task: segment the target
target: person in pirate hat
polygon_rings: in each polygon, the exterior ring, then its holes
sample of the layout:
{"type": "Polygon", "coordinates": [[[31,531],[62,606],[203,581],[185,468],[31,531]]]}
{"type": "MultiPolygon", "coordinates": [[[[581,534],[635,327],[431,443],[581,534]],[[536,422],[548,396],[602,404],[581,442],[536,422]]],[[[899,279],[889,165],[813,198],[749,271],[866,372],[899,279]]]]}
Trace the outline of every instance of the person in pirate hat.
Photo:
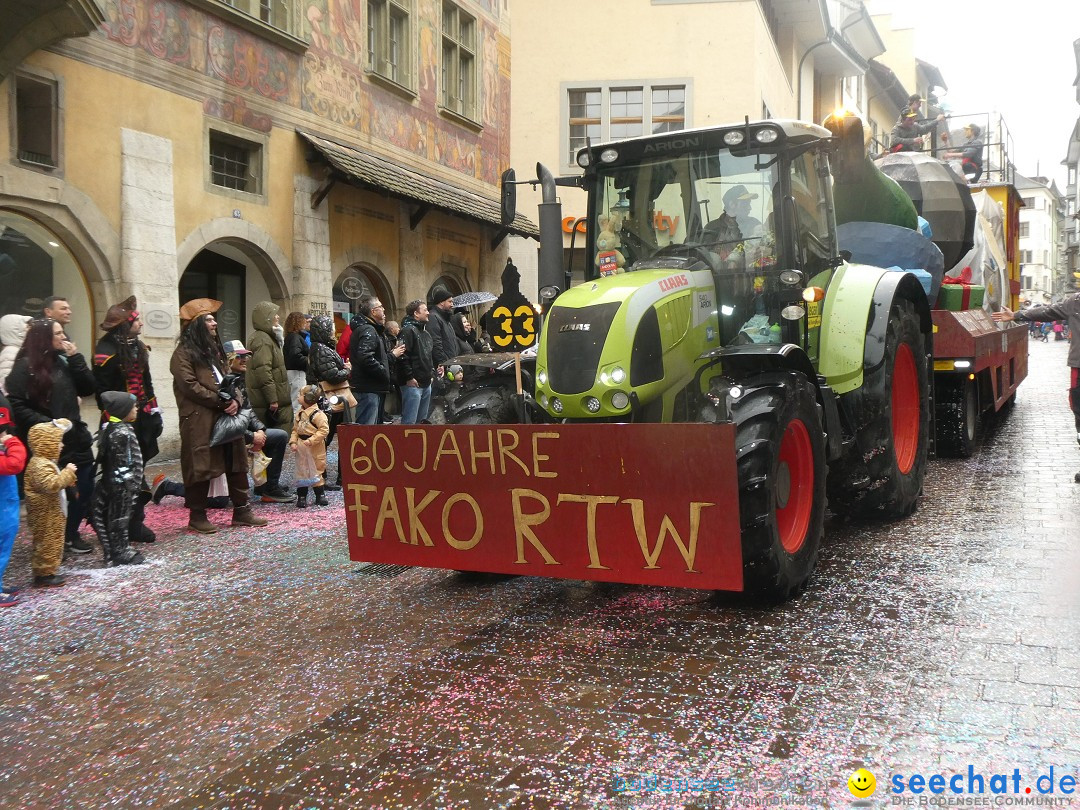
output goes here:
{"type": "Polygon", "coordinates": [[[217,331],[216,313],[221,307],[221,301],[202,298],[186,302],[180,310],[182,332],[170,363],[175,398],[179,412],[181,444],[181,466],[186,494],[186,503],[190,513],[188,528],[192,531],[205,534],[215,533],[218,529],[206,516],[211,481],[224,473],[233,507],[232,526],[266,526],[267,520],[255,514],[250,506],[247,474],[248,460],[243,437],[215,446],[209,445],[213,426],[222,412],[232,415],[238,412],[241,404],[236,400],[219,397],[219,384],[227,371],[225,356],[217,331]]]}
{"type": "MultiPolygon", "coordinates": [[[[104,394],[108,392],[130,394],[135,397],[133,428],[144,465],[157,455],[159,450],[157,441],[163,430],[162,413],[156,399],[149,363],[149,347],[140,339],[144,326],[134,295],[109,308],[100,328],[104,333],[96,345],[93,357],[93,372],[97,388],[97,403],[102,412],[100,426],[108,425],[110,416],[114,416],[104,404],[104,394]]],[[[156,538],[153,532],[144,525],[145,495],[137,499],[131,514],[129,537],[131,542],[153,542],[156,538]]],[[[144,486],[141,492],[149,492],[144,486]]]]}

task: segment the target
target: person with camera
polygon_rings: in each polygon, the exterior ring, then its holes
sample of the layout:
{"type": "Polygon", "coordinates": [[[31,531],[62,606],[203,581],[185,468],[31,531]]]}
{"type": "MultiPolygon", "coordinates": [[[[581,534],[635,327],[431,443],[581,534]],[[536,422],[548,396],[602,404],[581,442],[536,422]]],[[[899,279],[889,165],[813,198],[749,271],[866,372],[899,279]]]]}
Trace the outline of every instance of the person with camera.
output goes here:
{"type": "MultiPolygon", "coordinates": [[[[337,428],[344,420],[347,410],[356,404],[349,388],[350,368],[337,353],[334,335],[334,325],[332,317],[328,315],[317,315],[312,319],[310,333],[312,342],[309,355],[308,374],[308,383],[317,385],[328,397],[335,397],[329,422],[329,429],[325,442],[327,446],[333,441],[337,428]]],[[[341,491],[340,450],[339,446],[339,466],[336,484],[325,483],[325,489],[332,491],[341,491]]]]}
{"type": "MultiPolygon", "coordinates": [[[[355,423],[370,425],[382,422],[383,404],[391,385],[390,358],[384,338],[385,326],[385,308],[377,297],[367,296],[360,301],[358,316],[350,338],[349,355],[352,368],[350,379],[350,386],[357,400],[355,423]]],[[[398,358],[405,352],[403,344],[390,351],[398,358]]]]}
{"type": "Polygon", "coordinates": [[[205,534],[216,533],[218,529],[207,517],[206,511],[211,480],[225,473],[233,509],[232,526],[264,526],[269,521],[256,515],[249,505],[247,452],[242,436],[222,445],[211,446],[211,433],[220,414],[236,415],[241,403],[218,389],[225,375],[225,357],[217,331],[216,313],[222,305],[220,301],[202,298],[186,302],[180,310],[181,332],[170,365],[173,381],[173,389],[179,412],[181,445],[181,466],[186,494],[186,504],[190,514],[188,529],[205,534]]]}

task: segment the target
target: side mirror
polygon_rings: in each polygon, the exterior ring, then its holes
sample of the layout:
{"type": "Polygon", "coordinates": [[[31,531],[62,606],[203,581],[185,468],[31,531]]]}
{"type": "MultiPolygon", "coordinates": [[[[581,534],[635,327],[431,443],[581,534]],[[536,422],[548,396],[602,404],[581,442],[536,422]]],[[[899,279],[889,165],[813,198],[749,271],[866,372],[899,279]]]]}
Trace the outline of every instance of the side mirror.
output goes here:
{"type": "Polygon", "coordinates": [[[516,217],[516,174],[514,168],[508,168],[503,172],[501,179],[500,213],[502,226],[510,226],[516,217]]]}

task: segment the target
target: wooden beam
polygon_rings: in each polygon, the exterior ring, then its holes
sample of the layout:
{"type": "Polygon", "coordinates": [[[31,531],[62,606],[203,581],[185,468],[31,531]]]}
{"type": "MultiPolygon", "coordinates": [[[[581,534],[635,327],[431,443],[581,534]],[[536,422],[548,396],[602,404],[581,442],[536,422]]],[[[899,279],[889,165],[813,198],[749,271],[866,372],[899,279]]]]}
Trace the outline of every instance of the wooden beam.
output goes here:
{"type": "Polygon", "coordinates": [[[509,229],[500,228],[490,243],[490,248],[493,252],[510,233],[509,229]]]}
{"type": "Polygon", "coordinates": [[[414,231],[419,224],[431,209],[431,206],[424,204],[415,209],[410,216],[410,229],[414,231]]]}
{"type": "Polygon", "coordinates": [[[311,208],[316,209],[327,196],[337,181],[336,173],[330,173],[315,191],[311,194],[311,208]]]}

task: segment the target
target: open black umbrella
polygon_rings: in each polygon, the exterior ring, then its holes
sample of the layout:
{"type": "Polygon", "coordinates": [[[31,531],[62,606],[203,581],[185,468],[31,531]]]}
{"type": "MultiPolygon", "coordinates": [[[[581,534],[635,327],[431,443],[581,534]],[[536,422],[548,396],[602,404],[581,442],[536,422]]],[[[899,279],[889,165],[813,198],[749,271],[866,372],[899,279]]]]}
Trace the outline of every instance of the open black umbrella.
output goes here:
{"type": "Polygon", "coordinates": [[[919,214],[929,222],[932,230],[932,240],[942,251],[945,268],[951,268],[973,247],[976,210],[966,180],[945,163],[926,154],[915,152],[897,152],[880,157],[875,163],[882,172],[895,180],[912,199],[919,214]]]}

